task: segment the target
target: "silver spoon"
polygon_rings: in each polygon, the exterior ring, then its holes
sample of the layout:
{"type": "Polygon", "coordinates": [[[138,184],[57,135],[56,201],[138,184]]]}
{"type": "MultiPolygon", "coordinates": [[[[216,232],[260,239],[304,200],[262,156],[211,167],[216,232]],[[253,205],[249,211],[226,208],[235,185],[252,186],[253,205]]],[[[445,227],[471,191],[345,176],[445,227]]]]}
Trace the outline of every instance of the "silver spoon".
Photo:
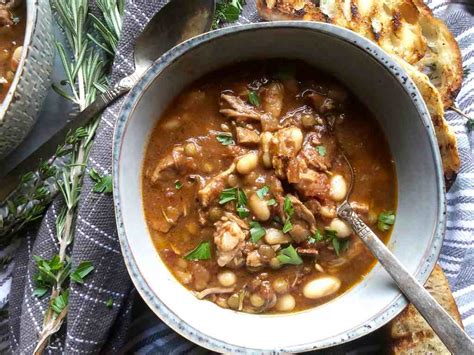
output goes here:
{"type": "Polygon", "coordinates": [[[474,354],[474,344],[472,340],[469,336],[437,302],[419,282],[413,277],[393,254],[389,250],[385,245],[354,211],[348,201],[353,189],[354,179],[355,175],[354,170],[348,158],[343,153],[343,156],[350,170],[351,177],[349,189],[345,199],[337,209],[338,216],[349,224],[355,232],[394,280],[407,299],[412,303],[439,337],[451,353],[456,354],[474,354]]]}
{"type": "Polygon", "coordinates": [[[18,162],[9,166],[0,166],[0,181],[3,186],[0,192],[0,202],[16,186],[18,177],[27,172],[35,169],[40,161],[47,161],[54,153],[59,145],[63,143],[68,133],[85,125],[111,103],[131,90],[141,76],[160,56],[173,47],[185,40],[210,30],[215,9],[215,0],[171,0],[152,18],[136,41],[134,51],[135,72],[124,78],[110,90],[99,95],[91,105],[67,122],[65,126],[45,142],[36,150],[18,162]],[[5,185],[12,186],[8,190],[5,185]]]}

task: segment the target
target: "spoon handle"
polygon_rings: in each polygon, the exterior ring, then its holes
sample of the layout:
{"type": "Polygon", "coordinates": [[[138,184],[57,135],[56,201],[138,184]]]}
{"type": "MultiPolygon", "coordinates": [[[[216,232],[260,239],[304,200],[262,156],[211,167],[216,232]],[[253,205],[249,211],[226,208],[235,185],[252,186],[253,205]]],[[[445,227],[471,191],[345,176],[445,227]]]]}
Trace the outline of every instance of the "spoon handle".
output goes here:
{"type": "Polygon", "coordinates": [[[130,91],[138,79],[137,75],[133,74],[124,78],[116,85],[112,89],[100,94],[92,104],[72,118],[65,125],[33,152],[19,161],[14,166],[1,167],[0,172],[0,201],[3,201],[18,185],[18,177],[27,172],[36,169],[40,161],[47,161],[53,155],[60,144],[63,144],[69,132],[73,131],[87,124],[91,119],[95,117],[112,102],[126,93],[130,91]]]}
{"type": "Polygon", "coordinates": [[[474,343],[467,334],[436,301],[426,290],[405,268],[400,262],[353,210],[348,202],[346,201],[339,206],[337,214],[349,224],[390,275],[407,298],[417,309],[439,337],[451,353],[456,354],[474,354],[474,343]]]}

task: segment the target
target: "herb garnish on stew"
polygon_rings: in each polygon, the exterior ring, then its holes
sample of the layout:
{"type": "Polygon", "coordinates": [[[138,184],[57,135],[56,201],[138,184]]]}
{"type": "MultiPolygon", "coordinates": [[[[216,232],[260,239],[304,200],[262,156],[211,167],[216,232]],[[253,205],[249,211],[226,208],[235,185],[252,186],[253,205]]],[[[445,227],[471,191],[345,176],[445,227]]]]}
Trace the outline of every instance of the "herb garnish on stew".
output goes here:
{"type": "Polygon", "coordinates": [[[257,93],[256,92],[251,90],[248,94],[248,99],[250,104],[256,107],[259,107],[261,103],[260,104],[260,99],[257,93]]]}
{"type": "Polygon", "coordinates": [[[228,133],[221,133],[216,136],[217,141],[223,145],[226,146],[235,144],[232,134],[228,133]]]}
{"type": "Polygon", "coordinates": [[[389,230],[394,223],[395,221],[395,214],[391,211],[387,211],[380,213],[378,217],[377,224],[378,229],[382,231],[386,231],[389,230]]]}
{"type": "Polygon", "coordinates": [[[205,241],[200,243],[197,247],[184,256],[185,259],[190,260],[209,260],[211,257],[211,250],[210,243],[209,241],[205,241]]]}
{"type": "Polygon", "coordinates": [[[284,265],[284,264],[297,265],[302,264],[303,262],[301,258],[295,248],[291,245],[288,246],[288,247],[281,250],[278,254],[277,258],[280,263],[284,265]]]}
{"type": "Polygon", "coordinates": [[[250,231],[251,241],[254,243],[256,243],[264,236],[266,232],[264,228],[258,222],[254,221],[253,221],[251,222],[250,223],[250,231]]]}

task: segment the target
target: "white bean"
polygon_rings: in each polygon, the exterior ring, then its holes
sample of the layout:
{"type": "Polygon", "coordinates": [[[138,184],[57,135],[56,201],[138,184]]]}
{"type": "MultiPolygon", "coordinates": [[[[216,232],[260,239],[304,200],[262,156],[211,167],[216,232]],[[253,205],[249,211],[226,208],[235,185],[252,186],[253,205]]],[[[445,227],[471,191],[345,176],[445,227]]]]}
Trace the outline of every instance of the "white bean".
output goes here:
{"type": "Polygon", "coordinates": [[[261,307],[264,305],[265,301],[259,294],[251,294],[250,298],[250,302],[252,305],[253,306],[257,308],[261,307]]]}
{"type": "Polygon", "coordinates": [[[347,223],[343,221],[338,218],[334,218],[331,222],[327,228],[328,229],[335,231],[338,238],[345,238],[349,237],[352,233],[352,229],[351,228],[347,223]]]}
{"type": "Polygon", "coordinates": [[[264,238],[266,243],[271,245],[288,243],[292,241],[291,240],[290,237],[286,235],[280,230],[273,228],[268,228],[267,230],[266,228],[266,233],[264,238]]]}
{"type": "Polygon", "coordinates": [[[272,166],[272,158],[269,150],[270,148],[270,144],[273,137],[273,135],[269,132],[265,132],[261,134],[260,138],[260,142],[262,154],[262,159],[263,163],[266,168],[271,168],[272,166]]]}
{"type": "Polygon", "coordinates": [[[239,173],[244,175],[248,174],[254,170],[257,166],[258,160],[258,158],[257,154],[253,153],[248,153],[241,157],[237,163],[236,168],[239,173]]]}
{"type": "Polygon", "coordinates": [[[336,217],[336,209],[333,207],[326,206],[322,206],[319,211],[321,215],[322,216],[328,218],[332,218],[336,217]]]}
{"type": "Polygon", "coordinates": [[[316,299],[328,296],[338,291],[341,285],[341,283],[339,279],[333,276],[324,276],[310,281],[304,286],[303,291],[303,295],[307,298],[312,299],[316,299]]]}
{"type": "Polygon", "coordinates": [[[333,175],[330,181],[330,192],[329,194],[331,199],[336,202],[341,201],[346,197],[347,191],[347,185],[345,180],[343,176],[339,175],[333,175]]]}
{"type": "Polygon", "coordinates": [[[291,311],[295,308],[296,302],[294,297],[290,294],[286,294],[278,298],[276,305],[277,310],[283,312],[287,312],[291,311]]]}
{"type": "Polygon", "coordinates": [[[11,60],[11,66],[13,69],[17,69],[18,66],[20,61],[23,48],[21,45],[14,50],[11,60]]]}
{"type": "Polygon", "coordinates": [[[256,194],[252,194],[249,199],[249,208],[251,212],[255,215],[258,220],[263,221],[267,221],[270,217],[271,213],[266,200],[261,200],[256,194]]]}
{"type": "Polygon", "coordinates": [[[237,279],[237,278],[234,272],[230,271],[226,270],[228,271],[223,271],[218,274],[217,277],[218,280],[220,284],[224,287],[229,287],[235,284],[237,279]]]}

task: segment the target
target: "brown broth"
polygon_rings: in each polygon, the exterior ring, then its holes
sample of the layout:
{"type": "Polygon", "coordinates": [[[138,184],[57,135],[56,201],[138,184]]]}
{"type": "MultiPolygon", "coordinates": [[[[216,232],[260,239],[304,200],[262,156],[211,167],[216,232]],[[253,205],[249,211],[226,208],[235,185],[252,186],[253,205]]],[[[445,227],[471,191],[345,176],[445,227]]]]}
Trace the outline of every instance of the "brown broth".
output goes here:
{"type": "MultiPolygon", "coordinates": [[[[0,104],[5,97],[9,89],[14,77],[17,68],[15,64],[12,64],[12,57],[15,49],[23,45],[25,33],[26,19],[26,10],[24,6],[11,10],[11,17],[15,21],[9,25],[0,26],[0,77],[4,83],[0,84],[0,104]]],[[[0,10],[1,11],[8,11],[6,10],[0,10]]]]}
{"type": "MultiPolygon", "coordinates": [[[[170,270],[181,282],[186,281],[186,274],[192,275],[193,281],[184,286],[194,291],[201,291],[202,287],[195,288],[196,278],[194,272],[199,272],[201,266],[205,268],[210,276],[205,288],[220,286],[215,275],[224,269],[216,264],[216,249],[213,238],[215,228],[211,222],[201,225],[199,221],[199,180],[206,181],[229,167],[235,158],[228,148],[217,141],[215,132],[223,132],[222,124],[232,127],[230,120],[218,112],[221,92],[245,93],[249,84],[256,81],[280,80],[285,88],[282,115],[308,104],[307,99],[300,94],[309,88],[325,92],[334,85],[341,86],[337,81],[300,62],[282,60],[238,64],[206,76],[187,88],[173,101],[154,128],[146,150],[143,171],[143,203],[146,217],[152,239],[158,252],[170,270]],[[174,149],[181,146],[184,142],[194,142],[199,149],[199,156],[193,159],[197,164],[192,171],[179,172],[152,184],[150,177],[158,163],[174,149]],[[211,241],[212,259],[204,261],[185,261],[182,257],[203,241],[211,241]],[[176,213],[174,209],[185,212],[167,233],[160,231],[165,215],[176,213]],[[182,188],[176,189],[176,181],[182,182],[182,188]],[[189,180],[190,175],[199,175],[197,179],[189,180]]],[[[372,115],[353,95],[349,94],[342,109],[337,112],[335,135],[355,168],[356,178],[351,200],[367,205],[370,211],[365,217],[382,240],[388,242],[390,233],[377,230],[373,218],[383,211],[396,211],[397,189],[395,166],[387,142],[381,129],[372,115]]],[[[232,270],[237,276],[236,291],[245,286],[255,284],[255,279],[273,282],[277,278],[283,278],[295,286],[290,289],[296,303],[295,311],[311,308],[333,299],[361,281],[374,265],[374,259],[355,235],[350,235],[348,249],[337,257],[330,243],[319,249],[318,263],[324,268],[323,274],[314,268],[314,257],[302,257],[304,262],[300,265],[287,265],[275,270],[267,266],[256,271],[245,266],[232,270]],[[322,275],[334,275],[341,281],[341,286],[335,294],[319,299],[308,299],[301,293],[306,282],[322,275]],[[334,266],[344,258],[350,259],[353,254],[352,259],[344,265],[334,266]]],[[[238,176],[240,186],[251,191],[266,185],[274,169],[266,169],[259,163],[254,172],[254,183],[249,176],[238,176]]],[[[340,156],[336,154],[330,174],[341,174],[349,182],[350,175],[340,156]]],[[[207,298],[226,308],[228,294],[217,294],[207,298]]],[[[331,220],[316,215],[318,228],[322,230],[331,220]]],[[[285,192],[297,193],[287,182],[283,181],[285,192]]],[[[266,228],[281,225],[271,222],[260,222],[266,228]]],[[[214,202],[214,207],[235,211],[231,206],[220,206],[214,202]]],[[[263,310],[266,313],[282,313],[273,308],[263,310]]],[[[250,125],[261,131],[261,127],[253,121],[250,125]]],[[[249,305],[247,298],[243,303],[249,305]]]]}

